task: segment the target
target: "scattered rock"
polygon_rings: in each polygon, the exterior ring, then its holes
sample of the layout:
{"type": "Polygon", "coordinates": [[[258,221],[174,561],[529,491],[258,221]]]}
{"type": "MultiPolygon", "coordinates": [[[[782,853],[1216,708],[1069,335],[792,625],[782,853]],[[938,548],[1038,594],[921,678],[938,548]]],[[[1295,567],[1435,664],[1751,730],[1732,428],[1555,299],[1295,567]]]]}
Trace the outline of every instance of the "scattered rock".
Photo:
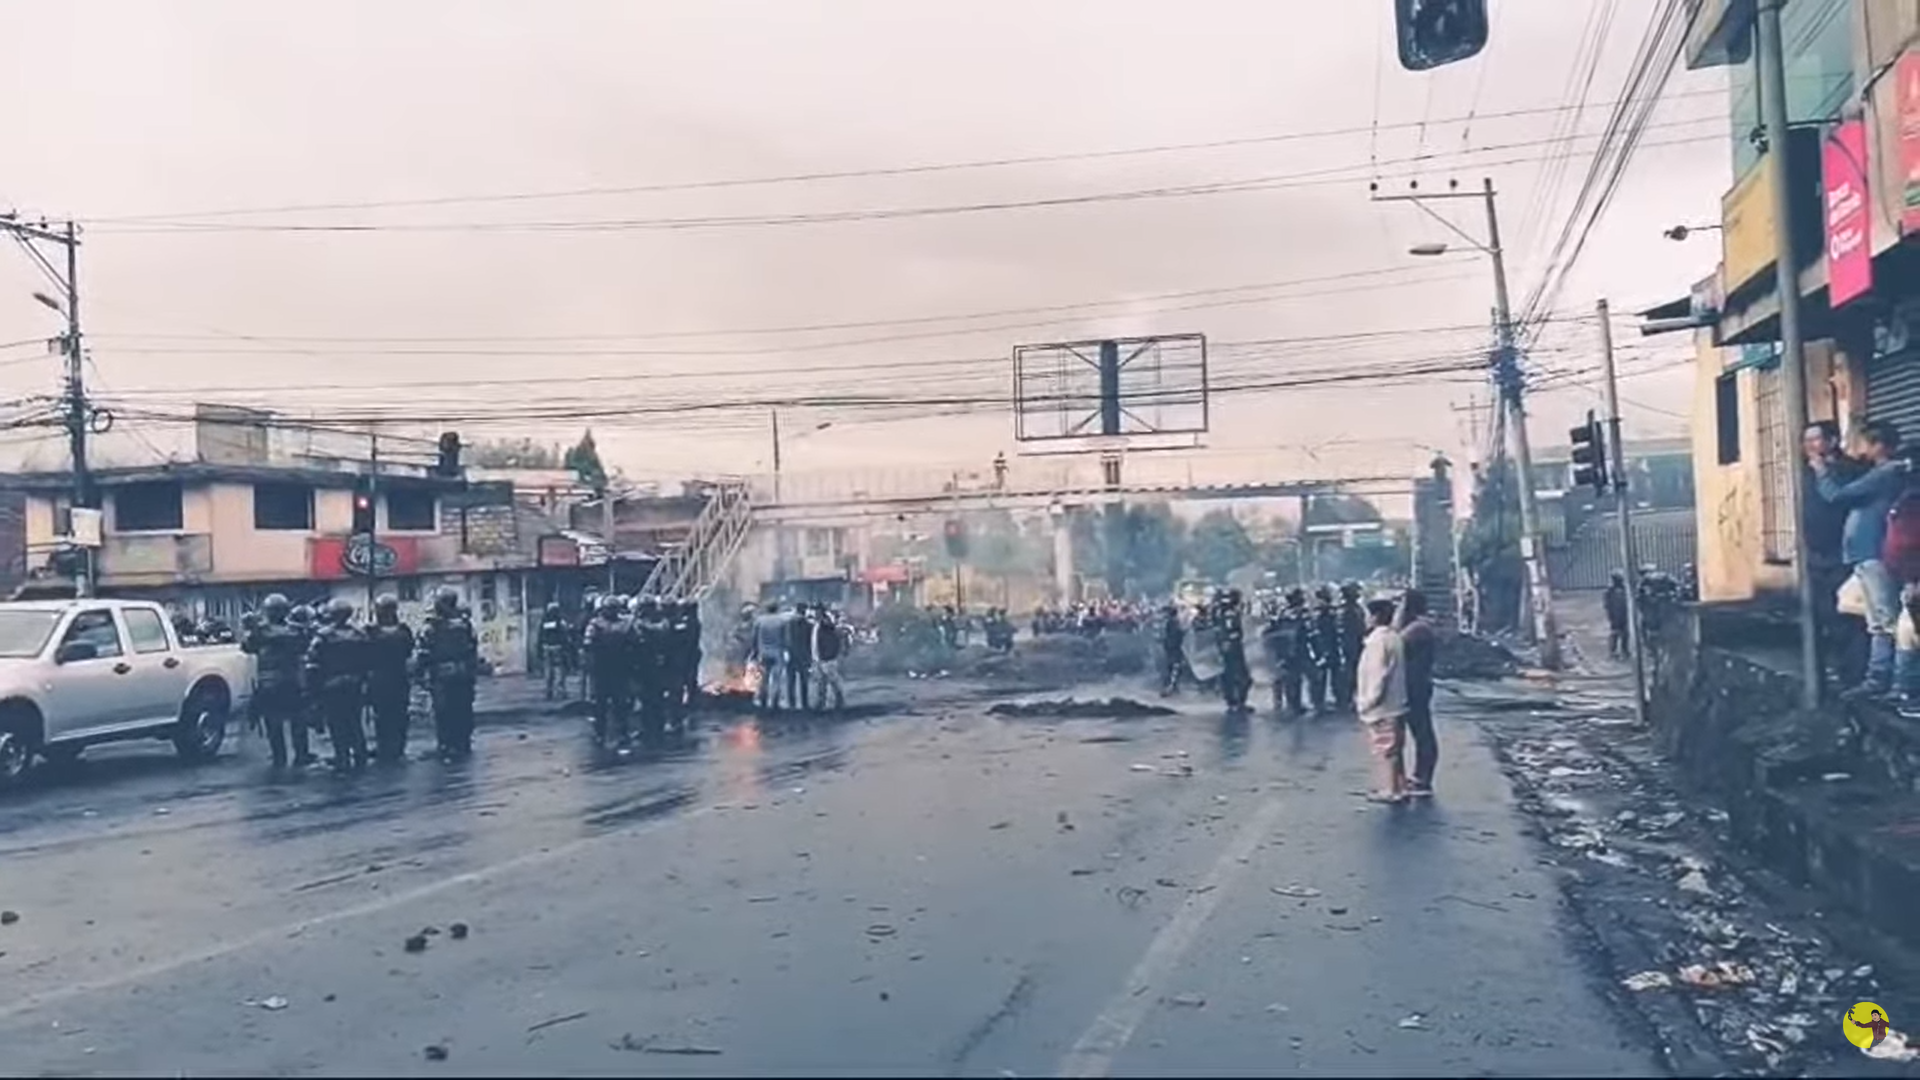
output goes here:
{"type": "Polygon", "coordinates": [[[1328,908],[1329,914],[1336,916],[1347,915],[1349,908],[1342,906],[1336,906],[1328,908]]]}
{"type": "Polygon", "coordinates": [[[423,1054],[426,1060],[439,1062],[448,1060],[450,1052],[446,1044],[441,1043],[427,1045],[423,1050],[423,1054]]]}
{"type": "Polygon", "coordinates": [[[1403,1018],[1397,1022],[1397,1027],[1406,1030],[1425,1030],[1423,1015],[1416,1013],[1403,1018]]]}
{"type": "Polygon", "coordinates": [[[866,934],[871,938],[884,938],[894,936],[898,929],[890,924],[882,923],[875,923],[866,928],[866,934]]]}
{"type": "Polygon", "coordinates": [[[448,927],[450,937],[454,940],[464,940],[469,936],[470,928],[465,922],[454,922],[448,927]]]}
{"type": "Polygon", "coordinates": [[[428,944],[427,936],[423,934],[417,934],[406,939],[404,943],[404,950],[408,953],[420,953],[426,951],[428,944]]]}
{"type": "Polygon", "coordinates": [[[1658,970],[1647,970],[1630,975],[1622,981],[1625,988],[1638,992],[1671,987],[1672,981],[1666,972],[1658,970]]]}
{"type": "Polygon", "coordinates": [[[250,999],[244,1002],[243,1005],[262,1009],[269,1011],[280,1011],[289,1007],[290,1002],[284,996],[275,995],[260,999],[250,999]]]}
{"type": "Polygon", "coordinates": [[[1191,993],[1183,993],[1168,999],[1170,1004],[1181,1007],[1190,1008],[1201,1008],[1205,1006],[1206,1000],[1203,996],[1191,993]]]}
{"type": "Polygon", "coordinates": [[[0,925],[12,925],[19,922],[21,917],[17,911],[9,910],[0,911],[0,925]]]}
{"type": "Polygon", "coordinates": [[[1278,895],[1289,897],[1306,899],[1319,897],[1323,895],[1319,889],[1308,886],[1294,884],[1283,886],[1274,886],[1271,891],[1278,895]]]}
{"type": "Polygon", "coordinates": [[[1102,701],[1080,701],[1073,698],[1027,702],[1004,702],[993,705],[987,712],[992,715],[1032,718],[1107,718],[1125,719],[1176,715],[1176,710],[1120,697],[1115,697],[1102,701]]]}

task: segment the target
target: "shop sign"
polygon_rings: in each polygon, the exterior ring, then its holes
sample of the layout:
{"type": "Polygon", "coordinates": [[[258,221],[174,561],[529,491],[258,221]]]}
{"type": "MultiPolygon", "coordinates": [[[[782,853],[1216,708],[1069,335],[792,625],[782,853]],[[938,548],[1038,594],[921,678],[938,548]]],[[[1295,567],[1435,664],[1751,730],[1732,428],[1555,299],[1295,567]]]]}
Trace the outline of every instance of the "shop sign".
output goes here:
{"type": "Polygon", "coordinates": [[[391,537],[385,540],[373,541],[364,536],[346,537],[318,537],[310,541],[310,574],[314,580],[336,580],[350,577],[407,575],[417,572],[419,563],[417,543],[414,538],[391,537]]]}
{"type": "Polygon", "coordinates": [[[1840,123],[1825,141],[1822,160],[1825,200],[1826,251],[1830,305],[1836,308],[1872,289],[1872,261],[1867,171],[1867,135],[1864,121],[1856,119],[1840,123]]]}
{"type": "Polygon", "coordinates": [[[1733,293],[1773,267],[1776,260],[1772,172],[1763,161],[1752,166],[1723,198],[1722,221],[1724,292],[1733,293]]]}
{"type": "Polygon", "coordinates": [[[1906,235],[1920,233],[1920,52],[1910,51],[1899,59],[1896,70],[1900,173],[1902,184],[1901,234],[1906,235]]]}

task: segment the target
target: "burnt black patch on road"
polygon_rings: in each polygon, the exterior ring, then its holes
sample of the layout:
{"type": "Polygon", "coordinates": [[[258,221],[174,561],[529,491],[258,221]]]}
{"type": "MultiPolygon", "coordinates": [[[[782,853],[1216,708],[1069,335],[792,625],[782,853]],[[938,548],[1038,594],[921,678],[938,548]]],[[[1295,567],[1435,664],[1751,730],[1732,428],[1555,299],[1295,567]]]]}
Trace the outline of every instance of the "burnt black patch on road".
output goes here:
{"type": "Polygon", "coordinates": [[[1175,715],[1177,711],[1168,707],[1149,704],[1126,698],[1115,697],[1102,700],[1078,700],[1072,698],[1023,702],[1002,702],[989,707],[990,715],[1023,718],[1085,719],[1132,719],[1175,715]]]}

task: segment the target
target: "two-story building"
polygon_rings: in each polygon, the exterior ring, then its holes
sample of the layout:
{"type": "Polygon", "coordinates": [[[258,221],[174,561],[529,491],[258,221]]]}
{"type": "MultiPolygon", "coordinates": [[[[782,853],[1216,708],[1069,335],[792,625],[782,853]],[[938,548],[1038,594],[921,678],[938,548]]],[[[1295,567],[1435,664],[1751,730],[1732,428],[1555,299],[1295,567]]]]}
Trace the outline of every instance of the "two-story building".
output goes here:
{"type": "MultiPolygon", "coordinates": [[[[414,465],[382,463],[373,479],[375,532],[373,547],[351,541],[356,486],[371,470],[371,463],[288,464],[270,459],[265,439],[236,433],[232,419],[203,423],[189,460],[96,469],[92,475],[102,512],[100,543],[86,549],[100,594],[151,599],[232,624],[270,593],[283,593],[296,603],[320,604],[339,596],[365,611],[374,595],[392,592],[401,602],[403,618],[418,624],[437,589],[451,586],[472,611],[485,659],[497,672],[525,671],[538,608],[553,591],[546,579],[561,571],[543,570],[543,554],[559,540],[573,544],[538,507],[516,501],[510,482],[474,483],[414,465]]],[[[0,539],[14,538],[31,587],[61,589],[54,553],[73,549],[70,472],[20,473],[0,480],[6,503],[18,506],[19,528],[0,531],[0,539]]]]}
{"type": "MultiPolygon", "coordinates": [[[[1808,417],[1835,422],[1849,435],[1868,418],[1894,420],[1909,440],[1920,440],[1920,281],[1920,255],[1906,238],[1920,233],[1920,123],[1920,7],[1909,0],[1796,0],[1782,9],[1790,138],[1786,147],[1791,229],[1797,241],[1808,417]]],[[[1791,592],[1797,579],[1793,556],[1797,526],[1791,510],[1792,472],[1802,467],[1799,432],[1789,430],[1780,355],[1774,195],[1759,118],[1751,2],[1698,0],[1687,56],[1690,68],[1728,67],[1731,93],[1728,144],[1734,182],[1722,199],[1720,266],[1685,299],[1642,314],[1672,322],[1696,322],[1697,377],[1692,430],[1701,597],[1709,601],[1741,601],[1791,592]]]]}

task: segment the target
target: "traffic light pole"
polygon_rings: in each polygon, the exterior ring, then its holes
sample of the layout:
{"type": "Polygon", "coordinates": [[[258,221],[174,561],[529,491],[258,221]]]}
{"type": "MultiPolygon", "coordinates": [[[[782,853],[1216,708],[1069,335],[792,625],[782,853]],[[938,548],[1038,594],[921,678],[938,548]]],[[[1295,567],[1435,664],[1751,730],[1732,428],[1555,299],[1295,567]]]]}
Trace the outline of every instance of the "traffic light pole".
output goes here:
{"type": "Polygon", "coordinates": [[[371,511],[372,525],[366,536],[367,576],[367,618],[371,620],[378,582],[378,568],[376,554],[377,540],[379,456],[378,427],[369,427],[370,448],[370,464],[368,490],[372,503],[371,511]]]}
{"type": "Polygon", "coordinates": [[[1632,527],[1632,502],[1626,469],[1622,427],[1617,390],[1617,377],[1608,302],[1602,298],[1596,305],[1601,337],[1605,402],[1608,415],[1607,428],[1613,485],[1618,513],[1621,550],[1625,577],[1628,638],[1634,677],[1636,721],[1644,727],[1648,721],[1648,698],[1642,629],[1639,610],[1639,574],[1635,540],[1632,527]]]}

